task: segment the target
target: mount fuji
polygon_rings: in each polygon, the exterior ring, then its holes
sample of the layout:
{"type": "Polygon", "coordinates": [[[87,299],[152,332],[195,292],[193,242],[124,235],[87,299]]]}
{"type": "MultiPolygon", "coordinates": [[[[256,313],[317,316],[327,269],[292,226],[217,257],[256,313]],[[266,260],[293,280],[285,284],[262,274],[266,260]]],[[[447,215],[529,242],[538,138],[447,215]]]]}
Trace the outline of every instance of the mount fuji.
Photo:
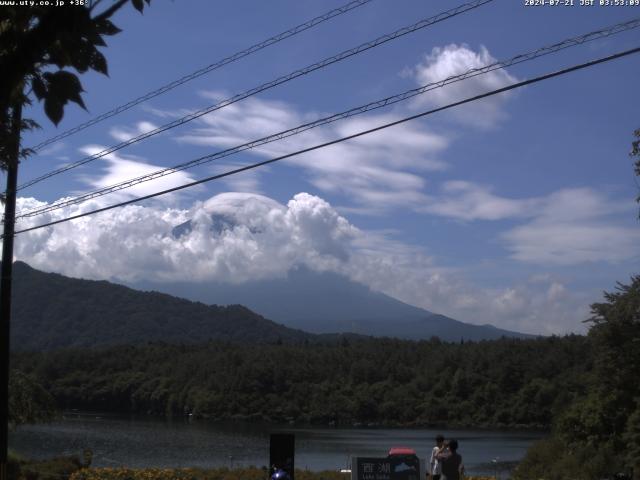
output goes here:
{"type": "MultiPolygon", "coordinates": [[[[503,336],[525,338],[531,335],[500,329],[489,324],[477,325],[463,322],[407,304],[336,273],[316,271],[305,265],[293,265],[283,277],[232,283],[212,280],[198,281],[165,281],[137,280],[126,284],[138,290],[153,290],[207,304],[228,305],[240,304],[271,320],[293,328],[313,333],[355,333],[364,335],[392,337],[417,340],[435,337],[448,341],[497,339],[503,336]]],[[[240,226],[254,236],[264,235],[268,225],[263,220],[271,211],[286,208],[274,201],[258,194],[221,194],[205,205],[207,235],[222,237],[240,226]]],[[[199,226],[195,220],[189,220],[173,228],[172,235],[176,240],[189,235],[199,226]]]]}

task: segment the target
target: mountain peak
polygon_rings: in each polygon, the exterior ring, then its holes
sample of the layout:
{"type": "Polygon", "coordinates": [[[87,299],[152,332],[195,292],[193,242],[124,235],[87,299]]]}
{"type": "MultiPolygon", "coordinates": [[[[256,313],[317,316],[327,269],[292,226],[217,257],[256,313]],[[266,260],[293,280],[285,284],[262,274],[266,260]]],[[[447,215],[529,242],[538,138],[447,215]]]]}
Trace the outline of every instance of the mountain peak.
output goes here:
{"type": "Polygon", "coordinates": [[[187,282],[161,283],[157,282],[137,282],[135,288],[154,289],[209,304],[219,304],[236,303],[245,305],[266,317],[290,327],[318,334],[350,332],[363,335],[384,336],[415,340],[426,339],[436,336],[445,341],[476,340],[496,339],[502,337],[529,337],[527,335],[500,329],[494,326],[469,324],[407,304],[333,272],[316,272],[308,268],[300,266],[289,271],[286,278],[280,278],[250,281],[239,285],[213,281],[195,284],[187,282]]]}

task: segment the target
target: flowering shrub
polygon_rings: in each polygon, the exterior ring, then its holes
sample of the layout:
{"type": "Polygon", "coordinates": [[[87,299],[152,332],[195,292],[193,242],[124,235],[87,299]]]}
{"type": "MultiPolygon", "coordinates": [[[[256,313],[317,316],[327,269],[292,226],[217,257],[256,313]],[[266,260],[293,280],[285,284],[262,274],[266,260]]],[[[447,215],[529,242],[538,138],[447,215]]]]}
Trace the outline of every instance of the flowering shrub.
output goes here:
{"type": "MultiPolygon", "coordinates": [[[[251,467],[249,468],[235,469],[231,470],[226,468],[204,470],[192,468],[180,469],[158,469],[154,468],[148,469],[108,468],[87,468],[74,473],[69,480],[266,480],[269,474],[263,469],[251,467]]],[[[350,480],[350,475],[332,471],[314,472],[303,470],[296,470],[295,480],[350,480]]],[[[495,480],[494,477],[467,476],[464,480],[495,480]]]]}
{"type": "MultiPolygon", "coordinates": [[[[250,467],[251,468],[235,469],[231,470],[226,468],[204,470],[192,468],[180,469],[154,469],[102,468],[94,468],[84,469],[74,473],[69,480],[264,480],[269,477],[265,469],[250,467]]],[[[330,471],[322,472],[312,472],[300,470],[296,472],[296,480],[349,480],[348,475],[330,471]]]]}

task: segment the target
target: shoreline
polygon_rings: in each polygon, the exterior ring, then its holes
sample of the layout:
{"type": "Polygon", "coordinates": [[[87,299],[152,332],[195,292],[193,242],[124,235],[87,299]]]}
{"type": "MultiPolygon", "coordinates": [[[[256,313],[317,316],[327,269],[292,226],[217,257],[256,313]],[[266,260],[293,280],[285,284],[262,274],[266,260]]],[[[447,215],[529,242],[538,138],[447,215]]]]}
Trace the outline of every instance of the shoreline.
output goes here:
{"type": "Polygon", "coordinates": [[[218,418],[189,415],[157,415],[146,413],[139,413],[108,411],[90,411],[70,409],[61,411],[61,416],[52,421],[70,418],[100,418],[127,419],[143,421],[160,421],[170,423],[176,422],[185,423],[200,423],[216,425],[227,425],[240,423],[245,425],[264,426],[270,426],[281,431],[287,428],[305,429],[309,428],[326,429],[367,429],[438,430],[466,430],[482,432],[497,431],[503,431],[507,433],[528,433],[551,434],[551,426],[515,424],[514,425],[504,424],[493,425],[487,424],[429,424],[407,423],[341,423],[332,422],[326,423],[318,423],[290,421],[286,422],[276,421],[248,416],[238,416],[227,418],[218,418]]]}
{"type": "Polygon", "coordinates": [[[348,467],[352,456],[385,457],[391,447],[412,447],[420,458],[425,458],[431,442],[438,432],[461,441],[461,451],[468,474],[483,475],[493,474],[496,466],[503,476],[523,459],[529,446],[544,437],[539,432],[506,430],[431,430],[411,428],[400,429],[335,427],[299,427],[288,425],[260,425],[235,422],[214,423],[209,421],[189,421],[182,418],[169,423],[157,417],[108,414],[101,412],[73,412],[59,423],[22,426],[10,438],[11,448],[27,457],[45,459],[56,455],[79,454],[87,447],[94,451],[92,467],[162,468],[171,469],[189,466],[206,469],[247,467],[267,465],[269,456],[269,434],[274,433],[294,433],[296,445],[296,466],[314,472],[348,467]]]}

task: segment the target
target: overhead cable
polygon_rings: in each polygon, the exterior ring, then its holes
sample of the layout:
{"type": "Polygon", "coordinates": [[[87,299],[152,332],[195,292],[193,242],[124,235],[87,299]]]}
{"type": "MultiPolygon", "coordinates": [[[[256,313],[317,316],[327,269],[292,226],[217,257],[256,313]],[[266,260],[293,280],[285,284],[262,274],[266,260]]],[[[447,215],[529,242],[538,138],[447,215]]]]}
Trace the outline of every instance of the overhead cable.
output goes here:
{"type": "Polygon", "coordinates": [[[133,107],[167,92],[188,82],[250,55],[320,24],[328,20],[371,2],[373,0],[354,0],[338,8],[332,10],[303,23],[260,42],[182,77],[113,109],[77,126],[45,140],[30,149],[38,151],[55,142],[79,132],[98,123],[121,113],[133,107]]]}
{"type": "Polygon", "coordinates": [[[640,26],[640,17],[633,20],[611,26],[574,37],[522,54],[517,55],[506,60],[497,61],[482,67],[476,67],[457,75],[453,75],[441,80],[432,82],[422,86],[329,116],[230,148],[200,157],[186,162],[133,178],[71,198],[55,202],[46,206],[19,213],[15,218],[24,218],[39,215],[132,187],[136,185],[204,164],[298,134],[325,125],[397,103],[438,88],[484,74],[538,58],[574,46],[636,28],[640,26]]]}
{"type": "Polygon", "coordinates": [[[565,68],[554,72],[542,75],[487,92],[407,117],[347,136],[300,150],[274,158],[235,169],[185,184],[126,201],[74,215],[35,226],[18,230],[13,234],[20,234],[52,226],[146,200],[230,176],[280,161],[289,158],[337,144],[436,113],[502,93],[590,67],[640,52],[640,47],[634,48],[584,63],[565,68]]]}
{"type": "Polygon", "coordinates": [[[223,108],[264,91],[270,89],[299,77],[341,61],[383,44],[479,7],[495,0],[476,0],[459,6],[382,36],[374,40],[344,51],[338,54],[320,61],[238,94],[205,108],[189,114],[152,130],[69,164],[26,182],[18,186],[18,191],[59,174],[81,166],[136,143],[171,129],[175,128],[212,112],[223,108]]]}

